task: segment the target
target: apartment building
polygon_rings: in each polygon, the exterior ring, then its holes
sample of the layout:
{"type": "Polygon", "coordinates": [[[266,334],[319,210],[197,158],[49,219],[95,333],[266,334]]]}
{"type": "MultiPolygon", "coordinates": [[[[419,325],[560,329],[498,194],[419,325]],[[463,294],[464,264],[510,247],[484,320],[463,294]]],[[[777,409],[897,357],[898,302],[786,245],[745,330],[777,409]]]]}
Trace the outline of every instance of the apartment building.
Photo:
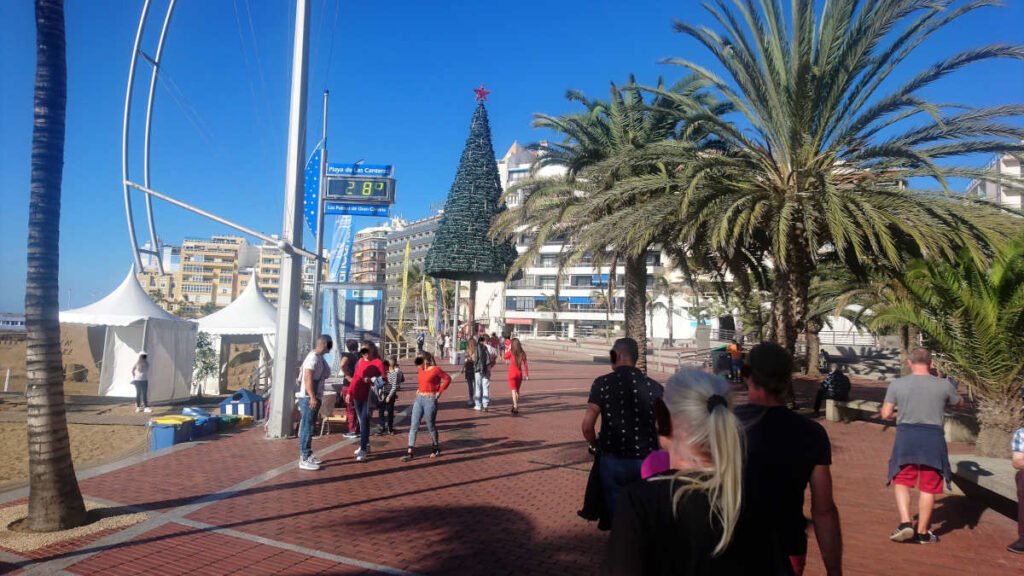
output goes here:
{"type": "MultiPolygon", "coordinates": [[[[527,332],[537,335],[553,333],[569,337],[604,332],[605,328],[620,330],[624,321],[624,266],[618,266],[613,270],[608,266],[596,266],[591,254],[572,266],[562,268],[559,282],[559,260],[571,247],[561,238],[551,238],[540,249],[540,253],[523,271],[523,277],[507,285],[481,285],[476,304],[477,320],[487,325],[490,331],[527,332]],[[607,306],[609,281],[616,280],[611,297],[611,313],[607,306]],[[558,302],[554,300],[558,283],[558,302]]],[[[504,190],[530,176],[530,171],[537,159],[537,154],[514,142],[498,163],[502,186],[504,190]]],[[[665,273],[660,250],[653,250],[647,254],[647,286],[653,286],[655,279],[665,273]]],[[[517,252],[525,253],[532,240],[528,230],[524,230],[516,239],[517,252]]],[[[563,168],[553,166],[543,168],[538,176],[557,176],[564,172],[563,168]]],[[[524,198],[522,192],[507,199],[510,207],[516,207],[524,198]]]]}
{"type": "Polygon", "coordinates": [[[356,232],[353,242],[351,258],[350,281],[354,283],[387,283],[386,272],[387,237],[392,228],[387,225],[364,228],[356,232]]]}
{"type": "Polygon", "coordinates": [[[1004,183],[981,180],[975,180],[970,182],[967,189],[968,196],[984,198],[996,203],[1019,210],[1024,210],[1024,177],[1020,159],[1008,154],[1002,154],[993,159],[985,168],[988,172],[1016,180],[1015,185],[1008,185],[1004,183]]]}
{"type": "Polygon", "coordinates": [[[387,287],[387,297],[385,318],[392,322],[398,318],[402,287],[402,277],[406,243],[409,243],[410,267],[415,266],[422,270],[427,251],[433,242],[442,217],[442,211],[423,219],[408,222],[397,218],[391,221],[390,230],[386,235],[385,248],[385,280],[387,287]]]}
{"type": "MultiPolygon", "coordinates": [[[[276,306],[278,302],[281,280],[281,260],[282,252],[275,244],[265,243],[258,247],[258,256],[255,263],[258,285],[261,291],[268,300],[276,306]]],[[[316,275],[316,262],[310,259],[303,258],[301,279],[303,292],[309,296],[302,299],[304,303],[311,302],[315,289],[314,282],[316,275]]],[[[323,267],[323,274],[325,277],[328,266],[326,259],[329,252],[325,249],[323,253],[325,260],[323,267]]],[[[248,282],[248,274],[243,281],[248,282]]]]}

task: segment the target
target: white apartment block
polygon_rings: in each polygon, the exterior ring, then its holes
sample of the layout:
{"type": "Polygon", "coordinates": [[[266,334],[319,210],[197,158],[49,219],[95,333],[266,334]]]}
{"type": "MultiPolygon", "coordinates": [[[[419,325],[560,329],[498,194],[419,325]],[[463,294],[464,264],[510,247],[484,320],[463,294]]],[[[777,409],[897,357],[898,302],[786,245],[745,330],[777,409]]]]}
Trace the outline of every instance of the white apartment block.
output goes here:
{"type": "MultiPolygon", "coordinates": [[[[506,285],[501,283],[479,285],[476,306],[478,320],[487,325],[489,331],[528,333],[539,336],[554,334],[571,337],[602,333],[610,322],[612,330],[620,330],[624,321],[624,266],[619,266],[613,271],[609,266],[595,267],[592,258],[585,257],[573,266],[562,269],[558,311],[554,303],[559,255],[567,250],[567,244],[557,239],[552,239],[540,248],[540,253],[531,264],[524,268],[522,278],[506,285]],[[616,281],[612,297],[612,311],[609,316],[604,303],[613,274],[616,281]]],[[[527,177],[537,155],[514,142],[505,155],[497,161],[503,190],[527,177]]],[[[647,254],[648,285],[653,286],[656,278],[665,274],[660,250],[654,250],[647,254]]],[[[648,327],[655,337],[666,337],[668,314],[655,310],[653,326],[648,327]]],[[[673,327],[677,338],[685,337],[689,323],[689,317],[676,312],[673,327]]],[[[516,238],[517,252],[525,253],[530,239],[527,230],[516,238]]],[[[540,176],[563,174],[565,169],[552,166],[541,169],[540,176]]],[[[507,201],[514,208],[521,200],[522,194],[507,201]]],[[[682,311],[683,302],[675,304],[682,311]]]]}
{"type": "Polygon", "coordinates": [[[1015,187],[996,182],[981,180],[975,180],[969,183],[967,190],[968,196],[984,198],[996,203],[1019,210],[1024,210],[1024,177],[1020,159],[1008,154],[1001,154],[992,160],[986,167],[986,171],[1006,177],[1011,177],[1017,180],[1015,187]]]}

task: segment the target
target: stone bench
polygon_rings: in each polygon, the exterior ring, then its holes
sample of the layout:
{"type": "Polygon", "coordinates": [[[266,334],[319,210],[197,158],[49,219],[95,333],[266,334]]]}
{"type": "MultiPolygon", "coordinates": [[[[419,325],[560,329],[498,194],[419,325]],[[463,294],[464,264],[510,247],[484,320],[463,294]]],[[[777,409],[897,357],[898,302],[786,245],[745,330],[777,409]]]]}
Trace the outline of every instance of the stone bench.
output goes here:
{"type": "Polygon", "coordinates": [[[963,489],[965,483],[969,487],[974,486],[1017,503],[1017,491],[1015,477],[1016,472],[1009,459],[976,456],[967,454],[955,454],[950,456],[950,463],[955,483],[963,489]]]}
{"type": "MultiPolygon", "coordinates": [[[[852,400],[846,401],[826,400],[826,419],[833,422],[848,421],[878,417],[882,406],[882,402],[865,400],[852,400]]],[[[972,443],[976,440],[979,428],[976,417],[968,414],[946,412],[944,420],[944,433],[947,442],[961,442],[972,443]]]]}

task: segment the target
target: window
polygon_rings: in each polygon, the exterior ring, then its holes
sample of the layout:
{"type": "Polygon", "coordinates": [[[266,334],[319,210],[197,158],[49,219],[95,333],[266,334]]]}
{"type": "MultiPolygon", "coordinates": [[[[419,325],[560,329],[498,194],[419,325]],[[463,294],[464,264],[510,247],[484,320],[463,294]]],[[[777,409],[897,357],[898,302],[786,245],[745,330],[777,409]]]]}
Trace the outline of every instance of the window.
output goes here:
{"type": "Polygon", "coordinates": [[[575,287],[591,287],[594,285],[592,276],[571,276],[570,281],[570,286],[575,287]]]}
{"type": "Polygon", "coordinates": [[[556,282],[556,276],[539,276],[539,284],[541,288],[555,288],[556,282]]]}
{"type": "Polygon", "coordinates": [[[538,257],[538,265],[541,267],[558,267],[558,256],[551,254],[543,254],[538,257]]]}

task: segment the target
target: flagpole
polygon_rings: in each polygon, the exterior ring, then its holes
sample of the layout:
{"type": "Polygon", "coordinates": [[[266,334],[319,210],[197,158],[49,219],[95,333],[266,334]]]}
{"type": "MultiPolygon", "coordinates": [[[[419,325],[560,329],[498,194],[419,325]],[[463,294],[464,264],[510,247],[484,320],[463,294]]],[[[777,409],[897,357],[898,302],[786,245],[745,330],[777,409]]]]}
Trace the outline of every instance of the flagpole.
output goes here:
{"type": "Polygon", "coordinates": [[[318,187],[316,243],[316,253],[318,257],[315,262],[315,274],[313,288],[311,346],[315,346],[316,340],[323,331],[322,322],[322,297],[320,290],[323,274],[323,259],[322,259],[324,239],[324,208],[325,204],[324,199],[327,158],[327,120],[329,91],[325,89],[323,93],[323,120],[318,187]]]}

